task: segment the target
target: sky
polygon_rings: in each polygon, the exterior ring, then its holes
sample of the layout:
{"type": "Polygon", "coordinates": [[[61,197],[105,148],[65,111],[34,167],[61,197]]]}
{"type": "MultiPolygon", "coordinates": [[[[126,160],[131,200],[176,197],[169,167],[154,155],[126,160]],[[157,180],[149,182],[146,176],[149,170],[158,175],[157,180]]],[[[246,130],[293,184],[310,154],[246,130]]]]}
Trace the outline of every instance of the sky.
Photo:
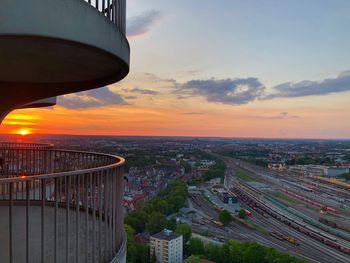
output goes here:
{"type": "Polygon", "coordinates": [[[32,133],[62,134],[185,136],[242,137],[295,138],[350,138],[350,0],[293,0],[288,1],[272,0],[127,0],[127,32],[131,50],[130,74],[121,82],[95,90],[59,97],[57,106],[48,108],[17,110],[9,115],[0,129],[0,133],[16,133],[23,128],[32,133]]]}

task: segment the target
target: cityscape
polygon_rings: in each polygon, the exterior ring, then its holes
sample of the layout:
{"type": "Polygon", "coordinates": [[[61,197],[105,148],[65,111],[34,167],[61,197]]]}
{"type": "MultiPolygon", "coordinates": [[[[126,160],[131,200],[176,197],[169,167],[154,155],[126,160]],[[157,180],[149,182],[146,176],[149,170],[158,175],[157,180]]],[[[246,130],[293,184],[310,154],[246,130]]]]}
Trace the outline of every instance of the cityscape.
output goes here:
{"type": "MultiPolygon", "coordinates": [[[[2,136],[3,141],[14,141],[29,140],[39,145],[53,144],[57,147],[72,151],[97,152],[120,156],[128,160],[124,172],[124,192],[123,203],[124,223],[128,236],[128,262],[152,262],[152,254],[163,258],[165,252],[160,248],[156,255],[157,247],[154,240],[171,240],[172,236],[183,234],[178,251],[185,258],[204,258],[214,262],[220,253],[212,254],[206,252],[207,245],[212,249],[228,246],[232,240],[270,247],[283,254],[273,256],[284,258],[285,262],[333,262],[347,262],[350,251],[349,243],[350,237],[350,195],[349,191],[350,145],[349,140],[247,139],[231,138],[155,137],[72,136],[65,135],[19,135],[2,136]],[[173,182],[177,182],[183,198],[176,199],[168,193],[175,186],[173,182]],[[224,211],[228,213],[228,219],[223,218],[224,211]]],[[[251,251],[259,261],[259,255],[251,251]]]]}
{"type": "Polygon", "coordinates": [[[123,0],[0,0],[0,263],[317,263],[350,263],[350,108],[349,19],[350,2],[346,0],[275,1],[216,1],[123,0]]]}

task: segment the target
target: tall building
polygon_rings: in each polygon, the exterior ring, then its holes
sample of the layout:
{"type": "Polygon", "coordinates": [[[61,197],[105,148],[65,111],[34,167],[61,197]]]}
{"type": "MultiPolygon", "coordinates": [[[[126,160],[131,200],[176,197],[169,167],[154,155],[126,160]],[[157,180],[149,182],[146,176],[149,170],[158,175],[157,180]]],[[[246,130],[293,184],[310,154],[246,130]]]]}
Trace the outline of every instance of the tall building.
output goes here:
{"type": "Polygon", "coordinates": [[[150,253],[151,257],[155,255],[157,263],[183,263],[183,236],[174,232],[170,230],[165,229],[158,233],[151,236],[150,243],[150,253]]]}
{"type": "MultiPolygon", "coordinates": [[[[125,262],[126,252],[126,239],[123,227],[122,203],[123,199],[123,170],[124,159],[117,156],[97,153],[62,150],[55,149],[53,145],[0,142],[0,261],[5,263],[52,262],[125,262]]],[[[56,103],[55,96],[97,88],[114,83],[124,78],[129,72],[130,48],[125,34],[126,0],[2,0],[0,5],[0,123],[11,110],[19,108],[48,106],[56,103]]]]}

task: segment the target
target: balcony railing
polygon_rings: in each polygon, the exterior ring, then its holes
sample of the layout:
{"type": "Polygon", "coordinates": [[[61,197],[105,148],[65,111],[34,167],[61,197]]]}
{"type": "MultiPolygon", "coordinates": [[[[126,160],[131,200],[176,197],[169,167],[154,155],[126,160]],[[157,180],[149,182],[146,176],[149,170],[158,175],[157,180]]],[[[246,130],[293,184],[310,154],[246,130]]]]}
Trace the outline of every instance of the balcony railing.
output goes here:
{"type": "Polygon", "coordinates": [[[0,150],[2,150],[13,149],[18,148],[19,150],[24,148],[33,149],[51,149],[55,146],[53,144],[49,144],[33,143],[18,143],[4,142],[0,142],[0,150]]]}
{"type": "Polygon", "coordinates": [[[126,0],[84,0],[93,6],[107,18],[116,25],[119,30],[125,35],[126,31],[126,0]]]}
{"type": "Polygon", "coordinates": [[[23,144],[0,144],[0,244],[0,262],[118,262],[125,253],[125,236],[123,230],[123,215],[122,211],[123,183],[122,171],[124,159],[110,155],[86,152],[55,150],[51,146],[23,144]]]}

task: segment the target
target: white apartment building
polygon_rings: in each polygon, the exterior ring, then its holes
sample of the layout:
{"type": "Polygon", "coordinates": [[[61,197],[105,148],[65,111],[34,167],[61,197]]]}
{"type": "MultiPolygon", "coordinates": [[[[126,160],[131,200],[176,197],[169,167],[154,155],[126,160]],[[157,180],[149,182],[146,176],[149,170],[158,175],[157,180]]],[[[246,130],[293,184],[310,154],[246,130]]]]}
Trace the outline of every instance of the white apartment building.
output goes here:
{"type": "Polygon", "coordinates": [[[170,230],[165,229],[158,233],[151,236],[150,243],[150,254],[152,258],[153,254],[156,257],[157,263],[183,263],[183,236],[174,232],[170,230]]]}

